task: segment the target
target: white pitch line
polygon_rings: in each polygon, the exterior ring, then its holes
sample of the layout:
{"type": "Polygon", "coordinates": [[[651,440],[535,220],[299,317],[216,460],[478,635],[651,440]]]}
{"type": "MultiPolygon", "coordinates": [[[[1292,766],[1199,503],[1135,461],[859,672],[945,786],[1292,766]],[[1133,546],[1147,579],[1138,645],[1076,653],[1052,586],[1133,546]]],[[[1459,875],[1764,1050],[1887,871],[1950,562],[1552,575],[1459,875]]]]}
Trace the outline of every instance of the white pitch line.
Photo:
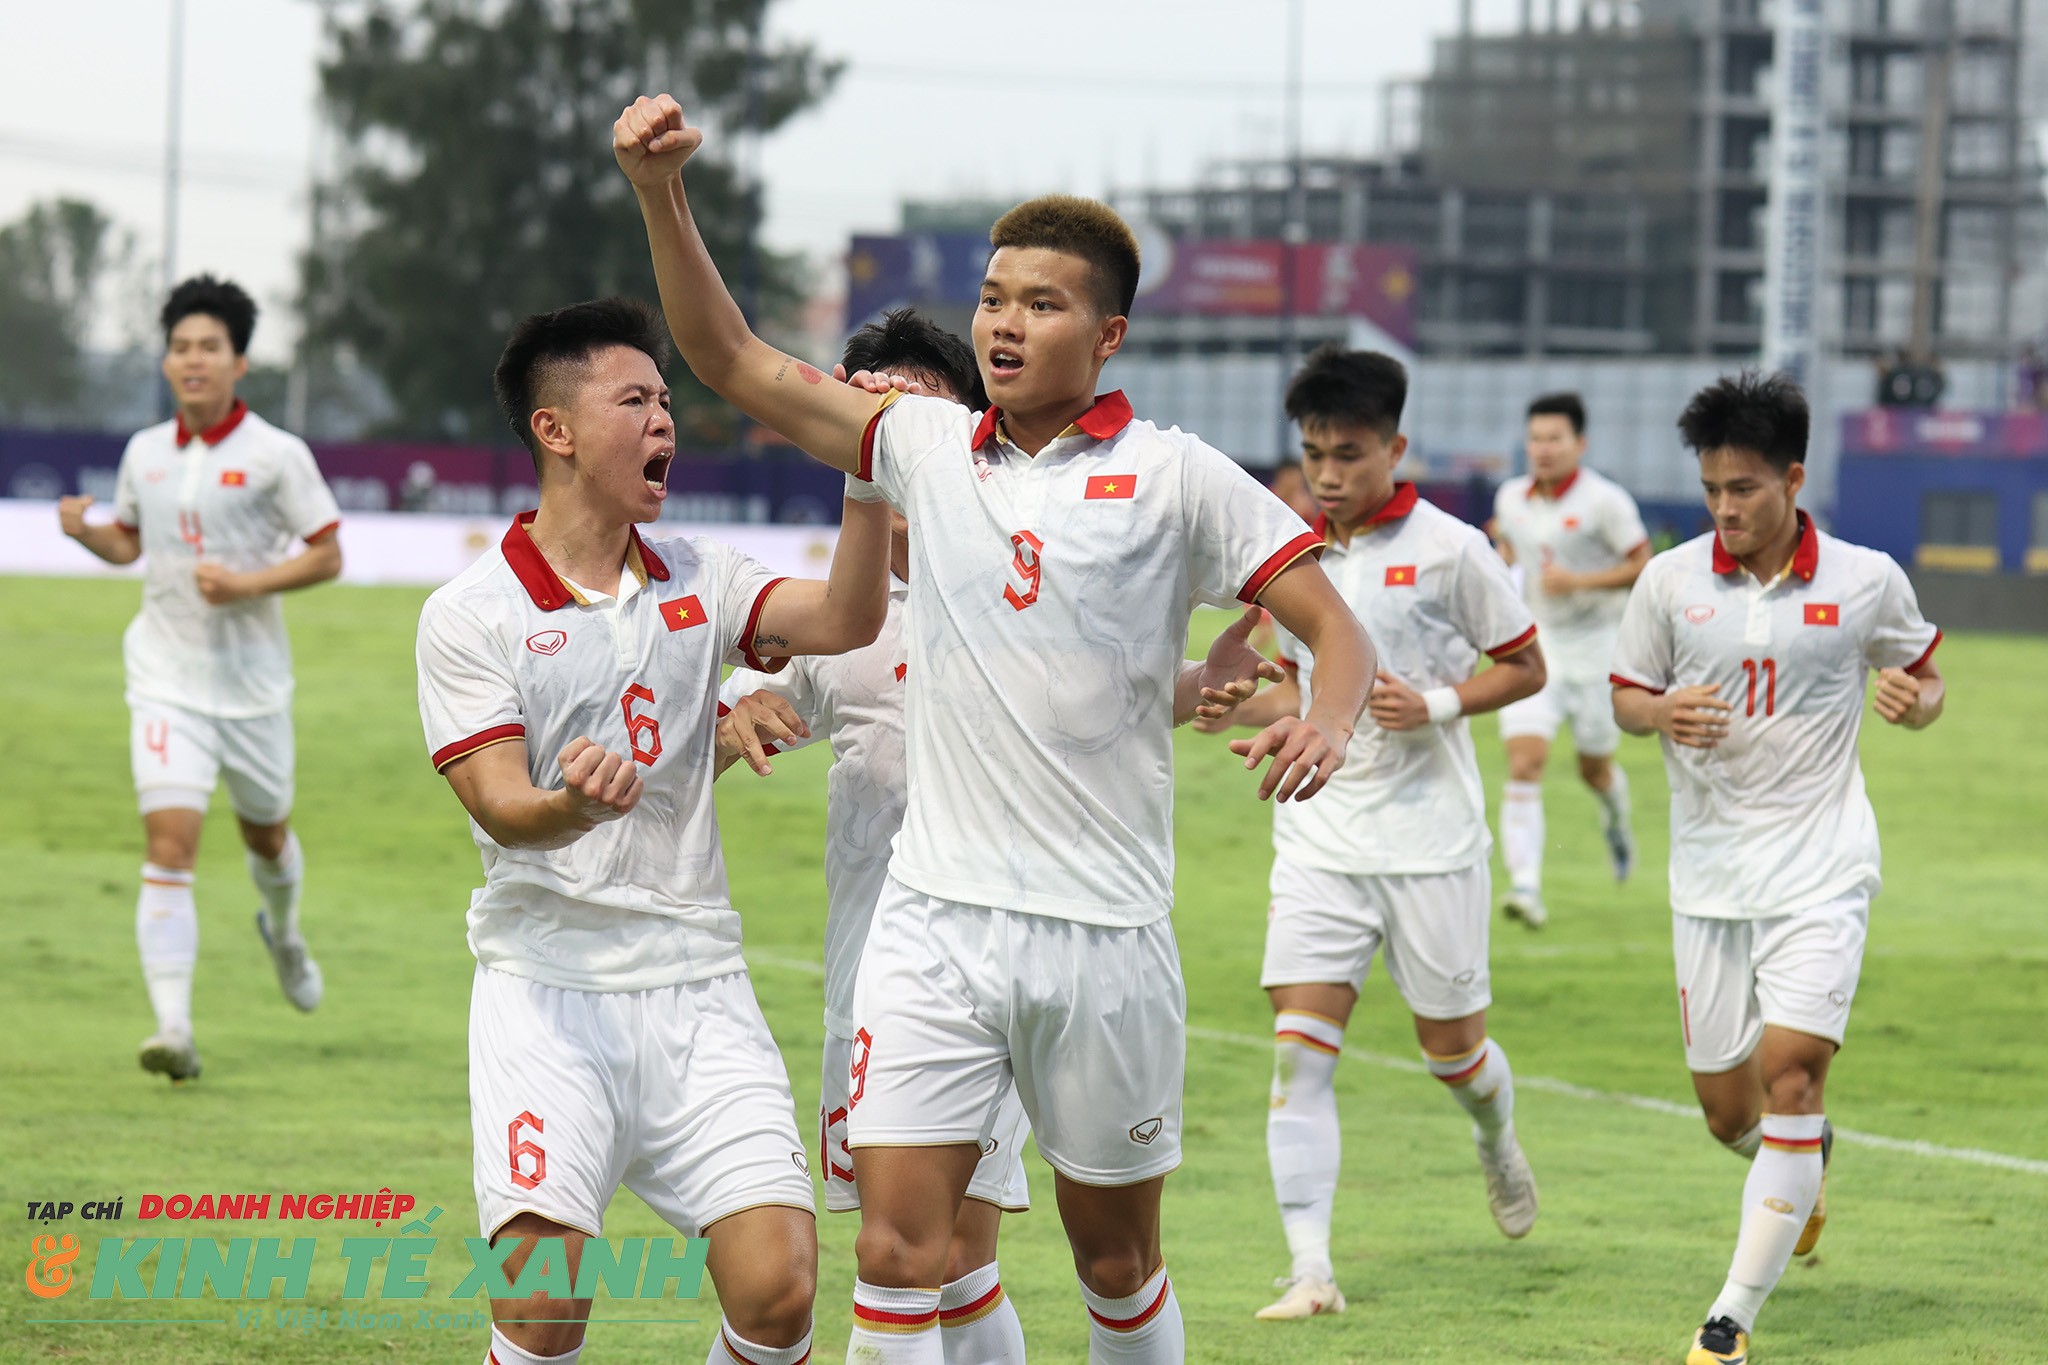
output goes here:
{"type": "MultiPolygon", "coordinates": [[[[1850,1143],[1930,1159],[1949,1160],[2048,1177],[2048,1162],[1980,1149],[1950,1147],[1919,1140],[1900,1139],[1837,1126],[1835,1137],[1850,1143]]],[[[1658,1098],[1596,1089],[1554,1078],[1516,1074],[1515,1086],[1578,1099],[1617,1105],[1698,1121],[1698,1107],[1658,1098]]],[[[1420,1061],[1347,1047],[1342,1055],[1359,1062],[1411,1074],[1428,1074],[1428,1067],[1420,1061]]],[[[1187,1030],[1188,1037],[1264,1050],[1271,1047],[1271,1039],[1190,1025],[1187,1030]]],[[[748,951],[749,964],[823,977],[823,965],[807,960],[748,951]]]]}

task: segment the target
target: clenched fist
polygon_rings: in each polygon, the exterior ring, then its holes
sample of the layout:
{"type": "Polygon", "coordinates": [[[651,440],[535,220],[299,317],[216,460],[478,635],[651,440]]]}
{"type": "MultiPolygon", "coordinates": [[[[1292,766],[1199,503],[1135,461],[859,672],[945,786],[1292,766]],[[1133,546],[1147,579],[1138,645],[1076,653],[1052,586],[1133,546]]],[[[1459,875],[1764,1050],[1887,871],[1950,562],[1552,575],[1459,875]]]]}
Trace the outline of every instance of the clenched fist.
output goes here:
{"type": "Polygon", "coordinates": [[[586,829],[627,814],[636,806],[645,788],[637,764],[629,757],[611,752],[580,736],[568,743],[558,756],[567,798],[586,829]]]}
{"type": "Polygon", "coordinates": [[[89,495],[61,496],[58,505],[60,528],[66,536],[76,539],[83,535],[87,528],[85,513],[96,501],[89,495]]]}
{"type": "Polygon", "coordinates": [[[625,109],[614,125],[614,155],[620,167],[636,187],[656,188],[674,179],[702,143],[703,130],[686,125],[681,105],[671,96],[664,94],[652,98],[643,96],[625,109]]]}

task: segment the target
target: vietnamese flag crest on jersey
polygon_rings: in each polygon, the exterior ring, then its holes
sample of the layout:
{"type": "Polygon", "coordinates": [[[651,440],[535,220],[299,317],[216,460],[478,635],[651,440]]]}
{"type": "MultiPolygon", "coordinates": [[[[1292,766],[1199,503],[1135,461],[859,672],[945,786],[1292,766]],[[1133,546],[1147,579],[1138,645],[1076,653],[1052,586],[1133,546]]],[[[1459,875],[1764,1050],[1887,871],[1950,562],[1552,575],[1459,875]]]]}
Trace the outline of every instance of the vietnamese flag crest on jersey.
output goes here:
{"type": "Polygon", "coordinates": [[[1804,606],[1804,625],[1834,627],[1840,625],[1840,612],[1838,604],[1828,603],[1809,603],[1804,606]]]}
{"type": "Polygon", "coordinates": [[[222,470],[219,481],[221,486],[232,487],[238,487],[245,486],[247,481],[246,472],[241,470],[222,470]]]}
{"type": "Polygon", "coordinates": [[[662,603],[660,608],[662,617],[669,631],[674,632],[703,624],[706,618],[698,597],[694,594],[678,599],[662,603]]]}
{"type": "Polygon", "coordinates": [[[1128,499],[1134,496],[1136,481],[1135,474],[1091,476],[1087,481],[1084,500],[1111,499],[1128,499]]]}
{"type": "Polygon", "coordinates": [[[1417,565],[1397,565],[1387,567],[1385,575],[1384,585],[1389,587],[1398,586],[1414,586],[1417,581],[1417,565]]]}

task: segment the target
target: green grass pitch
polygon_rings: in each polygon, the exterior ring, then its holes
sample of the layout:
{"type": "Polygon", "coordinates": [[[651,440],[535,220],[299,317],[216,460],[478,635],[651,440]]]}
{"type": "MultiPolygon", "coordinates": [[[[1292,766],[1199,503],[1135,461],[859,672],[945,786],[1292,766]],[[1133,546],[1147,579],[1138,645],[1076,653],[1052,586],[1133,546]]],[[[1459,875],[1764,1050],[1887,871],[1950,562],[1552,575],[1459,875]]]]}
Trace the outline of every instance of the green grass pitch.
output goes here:
{"type": "MultiPolygon", "coordinates": [[[[322,1248],[307,1308],[343,1308],[337,1224],[143,1225],[134,1204],[143,1192],[405,1190],[444,1207],[443,1234],[474,1232],[466,1113],[467,897],[479,874],[456,801],[426,765],[415,708],[411,642],[422,592],[329,587],[294,599],[301,829],[310,869],[306,927],[327,975],[327,1003],[306,1019],[282,1002],[251,924],[254,903],[223,797],[210,819],[198,874],[203,937],[195,1006],[206,1076],[177,1092],[136,1068],[134,1046],[151,1029],[131,934],[140,841],[128,777],[118,635],[137,603],[133,583],[10,580],[0,618],[0,1057],[1,1246],[0,1361],[479,1361],[484,1333],[414,1326],[415,1306],[372,1326],[281,1329],[268,1302],[257,1326],[238,1326],[234,1303],[41,1300],[23,1283],[33,1235],[319,1234],[322,1248]],[[126,1223],[41,1225],[26,1217],[27,1200],[128,1197],[126,1223]],[[31,1318],[168,1318],[179,1323],[49,1324],[31,1318]]],[[[1251,1320],[1286,1261],[1263,1153],[1269,1014],[1257,981],[1269,851],[1266,814],[1217,740],[1179,736],[1180,934],[1191,998],[1185,1166],[1167,1182],[1167,1247],[1195,1361],[1676,1362],[1719,1284],[1732,1246],[1742,1170],[1692,1117],[1625,1098],[1690,1105],[1675,1019],[1663,886],[1665,782],[1652,744],[1629,741],[1643,868],[1627,887],[1607,879],[1589,799],[1554,762],[1549,802],[1551,927],[1539,935],[1496,924],[1494,1029],[1522,1078],[1517,1122],[1541,1184],[1544,1214],[1528,1241],[1510,1245],[1493,1229],[1463,1116],[1417,1068],[1406,1016],[1376,973],[1351,1031],[1339,1080],[1346,1146],[1334,1250],[1351,1311],[1341,1318],[1271,1326],[1251,1320]]],[[[1887,871],[1850,1038],[1829,1089],[1839,1126],[1922,1148],[1843,1140],[1834,1156],[1830,1227],[1815,1261],[1794,1266],[1763,1316],[1755,1357],[1767,1364],[2048,1359],[2048,1039],[2048,954],[2040,919],[2048,880],[2048,716],[2040,704],[2048,640],[1957,637],[1938,656],[1955,692],[1945,721],[1922,735],[1866,724],[1863,760],[1884,833],[1887,871]],[[2024,1158],[2016,1167],[1957,1158],[1955,1148],[2024,1158]]],[[[732,772],[719,789],[728,856],[759,995],[789,1059],[802,1129],[816,1111],[824,754],[786,757],[770,781],[732,772]]],[[[1086,1331],[1044,1164],[1032,1158],[1037,1211],[1007,1224],[1003,1269],[1038,1362],[1083,1361],[1086,1331]]],[[[717,1319],[709,1296],[699,1302],[600,1303],[587,1360],[701,1360],[717,1319]]],[[[855,1222],[822,1219],[818,1361],[844,1353],[855,1222]]],[[[441,1311],[467,1256],[444,1236],[426,1306],[441,1311]]],[[[612,1237],[666,1232],[635,1198],[621,1196],[606,1230],[612,1237]]],[[[1492,790],[1501,762],[1491,722],[1478,724],[1492,790]]]]}

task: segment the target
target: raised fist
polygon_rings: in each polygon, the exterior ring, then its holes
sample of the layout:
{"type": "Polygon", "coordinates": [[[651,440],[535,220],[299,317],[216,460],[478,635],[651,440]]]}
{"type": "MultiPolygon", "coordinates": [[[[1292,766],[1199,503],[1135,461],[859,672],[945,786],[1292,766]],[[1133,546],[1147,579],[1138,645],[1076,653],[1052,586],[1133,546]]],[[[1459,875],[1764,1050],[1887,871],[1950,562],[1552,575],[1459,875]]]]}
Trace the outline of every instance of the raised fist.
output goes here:
{"type": "Polygon", "coordinates": [[[681,106],[671,96],[664,94],[652,98],[643,96],[625,109],[614,125],[614,154],[619,166],[636,186],[656,187],[674,178],[703,141],[703,130],[686,126],[681,106]]]}
{"type": "Polygon", "coordinates": [[[60,528],[67,537],[77,538],[86,531],[85,513],[96,501],[89,495],[61,496],[58,505],[60,528]]]}

